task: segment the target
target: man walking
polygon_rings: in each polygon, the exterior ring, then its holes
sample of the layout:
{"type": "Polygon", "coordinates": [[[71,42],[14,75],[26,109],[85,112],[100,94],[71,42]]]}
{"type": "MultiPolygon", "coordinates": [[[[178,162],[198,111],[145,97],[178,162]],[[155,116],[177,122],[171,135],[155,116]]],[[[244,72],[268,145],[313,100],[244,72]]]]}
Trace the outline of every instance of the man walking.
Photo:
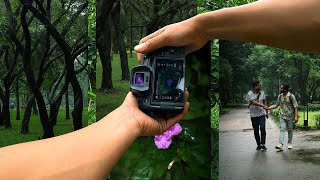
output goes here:
{"type": "Polygon", "coordinates": [[[267,150],[266,145],[265,147],[266,139],[266,131],[265,126],[266,116],[268,119],[268,110],[265,109],[267,108],[266,101],[266,97],[265,93],[261,90],[261,85],[260,81],[256,80],[252,82],[252,90],[249,91],[247,95],[250,103],[248,108],[250,109],[250,114],[253,130],[254,128],[254,134],[257,145],[256,151],[257,150],[267,150]],[[260,127],[261,134],[261,138],[260,139],[259,128],[260,127]]]}
{"type": "Polygon", "coordinates": [[[293,148],[292,144],[293,132],[293,121],[294,123],[298,122],[298,106],[297,101],[295,97],[292,93],[289,92],[289,85],[286,85],[282,84],[281,86],[280,84],[280,93],[281,93],[278,97],[277,102],[276,104],[269,107],[268,108],[268,109],[272,109],[276,108],[280,105],[280,129],[279,144],[275,147],[278,151],[282,151],[283,149],[284,140],[285,134],[285,130],[288,129],[288,149],[292,149],[293,148]]]}

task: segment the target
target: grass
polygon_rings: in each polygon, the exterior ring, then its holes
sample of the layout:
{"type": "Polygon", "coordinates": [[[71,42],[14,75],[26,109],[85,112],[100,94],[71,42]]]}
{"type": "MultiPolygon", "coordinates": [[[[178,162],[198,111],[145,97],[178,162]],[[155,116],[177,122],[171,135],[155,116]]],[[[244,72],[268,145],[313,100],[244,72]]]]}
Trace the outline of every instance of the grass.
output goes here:
{"type": "MultiPolygon", "coordinates": [[[[311,126],[312,129],[316,129],[317,127],[316,125],[317,121],[315,119],[316,116],[320,114],[320,112],[316,111],[312,111],[314,112],[309,112],[308,115],[308,125],[311,126]]],[[[304,118],[304,113],[305,112],[301,111],[297,114],[299,115],[299,119],[297,125],[298,126],[302,126],[300,127],[304,126],[304,120],[305,120],[307,115],[305,113],[305,117],[304,118]]]]}
{"type": "MultiPolygon", "coordinates": [[[[26,142],[37,140],[42,136],[43,132],[42,126],[38,115],[32,115],[30,119],[29,126],[29,134],[25,134],[25,135],[20,133],[22,120],[23,118],[23,112],[20,113],[21,120],[17,120],[15,119],[16,111],[13,109],[10,113],[11,118],[11,122],[12,128],[8,129],[4,129],[3,125],[0,130],[0,147],[26,142]]],[[[60,109],[58,116],[57,123],[54,127],[54,132],[55,136],[57,136],[68,133],[73,131],[73,124],[72,119],[66,120],[65,117],[65,109],[60,109]]],[[[83,118],[83,126],[87,126],[87,120],[88,116],[86,107],[85,109],[84,107],[83,118]]]]}
{"type": "MultiPolygon", "coordinates": [[[[125,81],[121,80],[121,71],[120,58],[119,54],[113,54],[112,69],[112,77],[114,90],[111,91],[106,93],[101,92],[97,91],[97,98],[96,103],[97,111],[96,115],[98,121],[100,119],[115,109],[120,106],[130,89],[129,82],[130,81],[125,81]]],[[[96,77],[97,88],[98,90],[101,86],[102,74],[102,70],[101,61],[97,59],[96,72],[97,76],[96,77]]],[[[133,53],[133,58],[128,58],[129,70],[131,70],[134,66],[138,65],[138,61],[135,53],[133,53]]]]}

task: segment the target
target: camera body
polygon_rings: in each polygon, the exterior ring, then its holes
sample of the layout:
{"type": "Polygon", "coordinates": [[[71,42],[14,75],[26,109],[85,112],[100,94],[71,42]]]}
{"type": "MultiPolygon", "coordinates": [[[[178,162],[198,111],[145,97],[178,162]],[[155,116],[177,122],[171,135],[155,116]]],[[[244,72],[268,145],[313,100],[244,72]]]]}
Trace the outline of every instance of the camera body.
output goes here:
{"type": "Polygon", "coordinates": [[[138,104],[140,109],[147,114],[164,115],[171,115],[179,113],[183,111],[185,102],[184,98],[185,84],[185,50],[181,47],[171,47],[167,46],[156,50],[147,54],[143,54],[141,64],[132,69],[130,77],[130,88],[132,92],[137,98],[138,104]]]}

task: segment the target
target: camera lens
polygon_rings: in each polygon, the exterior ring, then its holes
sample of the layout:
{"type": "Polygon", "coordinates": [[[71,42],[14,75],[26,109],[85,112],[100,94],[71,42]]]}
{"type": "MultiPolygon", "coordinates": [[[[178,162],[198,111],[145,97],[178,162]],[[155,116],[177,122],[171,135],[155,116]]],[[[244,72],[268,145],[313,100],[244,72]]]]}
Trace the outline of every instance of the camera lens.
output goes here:
{"type": "Polygon", "coordinates": [[[135,84],[138,85],[143,85],[144,83],[144,73],[136,73],[135,80],[135,84]]]}

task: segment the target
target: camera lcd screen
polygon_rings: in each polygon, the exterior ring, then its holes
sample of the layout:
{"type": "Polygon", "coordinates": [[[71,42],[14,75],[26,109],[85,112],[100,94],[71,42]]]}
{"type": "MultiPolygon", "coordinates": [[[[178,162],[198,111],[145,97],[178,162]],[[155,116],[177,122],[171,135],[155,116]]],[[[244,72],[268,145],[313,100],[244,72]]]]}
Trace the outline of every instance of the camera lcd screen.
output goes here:
{"type": "Polygon", "coordinates": [[[136,73],[135,76],[135,84],[138,85],[143,85],[144,83],[144,73],[136,73]]]}
{"type": "Polygon", "coordinates": [[[184,87],[184,66],[183,61],[179,60],[178,60],[157,59],[155,66],[155,85],[154,98],[155,100],[164,101],[168,101],[181,102],[183,101],[184,87]]]}

